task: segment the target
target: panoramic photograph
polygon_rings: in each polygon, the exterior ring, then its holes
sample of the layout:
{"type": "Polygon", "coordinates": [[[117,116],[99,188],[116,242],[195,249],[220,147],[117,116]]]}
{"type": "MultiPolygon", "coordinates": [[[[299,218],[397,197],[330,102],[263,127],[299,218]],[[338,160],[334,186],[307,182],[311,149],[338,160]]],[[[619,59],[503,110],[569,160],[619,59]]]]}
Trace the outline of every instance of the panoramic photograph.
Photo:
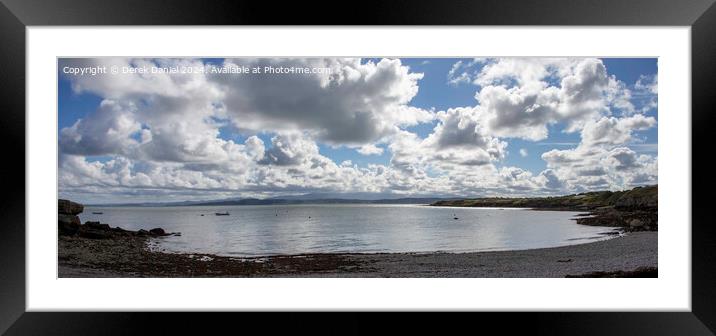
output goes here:
{"type": "Polygon", "coordinates": [[[397,57],[221,58],[98,58],[57,58],[57,140],[58,180],[57,275],[61,278],[327,277],[334,278],[658,278],[658,58],[490,57],[440,58],[397,57]]]}

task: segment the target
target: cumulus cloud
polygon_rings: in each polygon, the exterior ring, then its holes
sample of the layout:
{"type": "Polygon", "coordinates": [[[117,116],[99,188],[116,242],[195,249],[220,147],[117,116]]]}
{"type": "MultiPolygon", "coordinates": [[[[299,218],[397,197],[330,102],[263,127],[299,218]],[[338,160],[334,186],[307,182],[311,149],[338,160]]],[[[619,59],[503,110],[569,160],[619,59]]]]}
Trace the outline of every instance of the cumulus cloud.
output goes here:
{"type": "MultiPolygon", "coordinates": [[[[224,61],[224,67],[250,66],[263,67],[267,66],[321,69],[330,69],[325,73],[269,75],[200,73],[196,74],[161,73],[148,75],[132,74],[74,77],[72,85],[75,92],[91,92],[107,98],[118,99],[135,108],[133,113],[148,126],[146,138],[151,137],[153,143],[145,147],[146,154],[160,159],[181,160],[188,150],[194,156],[197,146],[212,150],[211,140],[220,125],[215,120],[224,118],[239,130],[262,131],[284,131],[307,130],[312,132],[316,138],[329,143],[341,145],[361,145],[370,144],[396,131],[398,127],[409,126],[432,120],[432,112],[409,106],[408,102],[419,92],[417,83],[423,74],[412,72],[398,60],[384,59],[378,62],[361,63],[360,59],[238,59],[224,61]]],[[[117,65],[121,67],[188,67],[201,68],[206,65],[196,60],[75,59],[67,61],[67,66],[117,65]]],[[[97,111],[67,136],[77,138],[81,131],[100,127],[99,115],[109,119],[103,111],[97,111]]],[[[115,111],[112,119],[103,122],[126,122],[131,114],[115,111]]],[[[75,146],[80,148],[93,146],[75,146]]]]}
{"type": "Polygon", "coordinates": [[[488,86],[479,91],[477,98],[480,104],[481,117],[491,133],[496,136],[521,138],[535,141],[547,138],[548,134],[547,126],[557,122],[554,118],[558,102],[555,90],[546,93],[525,91],[521,88],[515,87],[508,89],[501,86],[488,86]]]}
{"type": "Polygon", "coordinates": [[[508,85],[515,84],[521,86],[530,85],[539,82],[559,67],[564,61],[563,59],[537,58],[502,58],[500,59],[490,59],[485,62],[485,66],[475,75],[473,83],[477,85],[484,86],[495,84],[503,84],[508,85]]]}
{"type": "Polygon", "coordinates": [[[147,140],[148,135],[144,135],[141,125],[134,117],[134,108],[130,103],[124,106],[113,100],[103,100],[96,112],[92,114],[87,118],[77,120],[71,127],[63,128],[60,132],[59,145],[64,152],[70,154],[91,155],[124,154],[147,140]],[[133,135],[141,135],[140,140],[135,139],[133,135]]]}
{"type": "Polygon", "coordinates": [[[560,178],[552,169],[548,169],[541,172],[538,179],[545,188],[555,190],[564,188],[564,182],[560,180],[560,178]]]}
{"type": "MultiPolygon", "coordinates": [[[[97,110],[78,121],[73,127],[61,130],[59,142],[62,153],[81,155],[123,155],[128,157],[159,161],[213,161],[225,159],[231,155],[226,151],[234,149],[233,144],[217,138],[219,125],[214,118],[222,115],[222,108],[217,102],[223,97],[223,93],[202,75],[179,73],[161,73],[151,74],[121,73],[117,75],[74,76],[70,78],[74,92],[89,92],[105,98],[97,110]]],[[[120,68],[141,67],[202,67],[203,63],[196,60],[172,59],[151,60],[139,59],[72,59],[65,61],[68,66],[116,66],[120,68]]]]}
{"type": "Polygon", "coordinates": [[[314,141],[306,139],[301,133],[282,133],[271,138],[271,148],[265,151],[263,158],[259,163],[272,165],[287,166],[297,165],[304,162],[314,156],[318,156],[318,148],[314,141]]]}
{"type": "MultiPolygon", "coordinates": [[[[589,58],[584,59],[556,58],[504,58],[485,61],[481,69],[470,75],[466,72],[462,72],[479,88],[476,94],[480,116],[489,134],[497,137],[519,138],[535,141],[547,138],[549,125],[564,123],[566,132],[579,131],[589,121],[611,113],[612,108],[632,113],[634,108],[630,101],[631,93],[625,84],[608,75],[602,60],[589,58]]],[[[451,72],[455,72],[464,66],[456,63],[451,72]]]]}
{"type": "Polygon", "coordinates": [[[369,144],[361,146],[358,150],[357,148],[357,152],[363,155],[381,155],[384,151],[385,150],[381,147],[377,147],[376,145],[370,144],[369,144]]]}
{"type": "Polygon", "coordinates": [[[637,154],[629,148],[620,147],[614,149],[609,152],[607,158],[606,156],[606,161],[618,171],[622,171],[641,167],[641,165],[637,159],[637,154]]]}
{"type": "Polygon", "coordinates": [[[424,171],[430,167],[442,170],[454,170],[456,165],[465,166],[476,166],[485,165],[504,159],[507,143],[495,137],[485,135],[483,127],[480,123],[478,112],[472,108],[456,108],[438,112],[436,116],[437,122],[432,133],[423,139],[410,132],[401,132],[392,137],[390,147],[393,157],[391,162],[394,166],[414,174],[419,170],[424,171]]]}
{"type": "Polygon", "coordinates": [[[627,147],[610,145],[592,146],[582,143],[572,149],[560,150],[554,149],[542,154],[542,159],[547,163],[547,167],[564,183],[567,190],[580,191],[595,189],[623,189],[645,184],[656,183],[657,179],[657,158],[651,155],[639,154],[627,147]]]}
{"type": "Polygon", "coordinates": [[[506,143],[499,141],[497,138],[486,135],[484,127],[479,119],[479,112],[471,108],[457,108],[439,112],[436,115],[438,122],[433,131],[425,140],[425,144],[441,150],[452,148],[468,148],[474,150],[484,150],[491,158],[500,159],[504,157],[504,150],[506,143]]]}
{"type": "MultiPolygon", "coordinates": [[[[603,62],[599,59],[519,58],[486,59],[479,63],[456,62],[448,75],[455,84],[469,81],[478,87],[475,95],[478,104],[472,108],[473,118],[480,127],[480,134],[487,137],[508,138],[519,138],[531,141],[547,139],[551,125],[562,124],[565,132],[580,132],[581,141],[575,148],[563,150],[554,149],[541,154],[548,168],[536,176],[530,177],[531,185],[548,190],[563,190],[579,191],[597,188],[625,188],[640,182],[656,182],[656,158],[648,155],[638,155],[626,146],[642,140],[635,137],[635,133],[655,127],[657,121],[654,117],[642,115],[653,103],[646,104],[647,108],[634,103],[648,91],[651,98],[656,91],[655,76],[641,78],[632,87],[608,74],[603,62]]],[[[520,151],[522,156],[527,156],[527,151],[520,151]]]]}
{"type": "Polygon", "coordinates": [[[227,96],[225,100],[226,109],[237,128],[257,131],[266,129],[285,130],[311,130],[318,140],[332,144],[363,145],[373,143],[396,131],[397,127],[414,125],[432,120],[433,116],[431,112],[407,105],[418,92],[418,82],[424,74],[412,72],[398,60],[383,59],[378,62],[363,62],[359,59],[330,58],[326,59],[244,59],[226,60],[223,66],[274,67],[331,69],[329,73],[311,74],[297,74],[269,76],[264,74],[250,74],[239,76],[213,75],[210,80],[220,86],[227,96]]]}
{"type": "Polygon", "coordinates": [[[632,140],[634,131],[639,131],[651,128],[656,125],[656,119],[639,114],[633,116],[624,118],[604,117],[596,121],[587,123],[582,131],[582,140],[584,144],[588,146],[601,145],[615,145],[624,144],[632,140]]]}
{"type": "Polygon", "coordinates": [[[618,80],[612,75],[609,79],[609,83],[607,89],[607,100],[610,106],[623,115],[630,115],[636,112],[635,106],[632,102],[632,92],[624,82],[618,80]]]}
{"type": "MultiPolygon", "coordinates": [[[[381,149],[372,143],[402,127],[431,120],[433,113],[406,105],[418,91],[417,82],[423,74],[413,73],[397,59],[362,63],[357,59],[242,59],[224,61],[225,66],[241,65],[328,68],[331,72],[305,75],[292,74],[262,77],[213,75],[197,72],[191,75],[169,72],[147,74],[125,73],[109,76],[70,76],[72,88],[76,93],[88,92],[105,98],[97,110],[78,120],[75,124],[60,131],[59,144],[64,163],[62,185],[66,188],[78,188],[77,181],[91,185],[90,179],[113,181],[116,188],[194,188],[200,190],[323,188],[326,181],[346,181],[335,176],[341,170],[330,160],[320,155],[313,138],[342,145],[364,144],[359,148],[365,153],[378,154],[381,149]],[[249,133],[274,132],[270,145],[266,146],[260,138],[252,135],[242,144],[220,137],[221,128],[232,128],[249,133]],[[106,155],[115,158],[107,162],[89,161],[82,156],[106,155]],[[125,175],[109,174],[121,161],[125,175]],[[143,180],[145,184],[136,184],[133,180],[143,180]]],[[[199,59],[103,59],[64,59],[62,66],[172,67],[212,68],[199,59]]],[[[357,177],[366,172],[352,172],[357,177]]],[[[354,180],[356,186],[366,187],[354,180]]]]}
{"type": "MultiPolygon", "coordinates": [[[[61,66],[118,65],[122,67],[189,67],[215,69],[222,67],[275,67],[325,69],[317,73],[260,75],[252,74],[230,75],[211,72],[188,73],[128,73],[111,76],[68,76],[73,92],[95,94],[102,99],[97,109],[59,131],[60,163],[59,188],[68,195],[111,193],[128,197],[158,195],[164,197],[244,196],[270,196],[275,194],[326,191],[390,192],[408,195],[534,195],[657,183],[657,156],[639,154],[629,147],[640,141],[638,133],[656,126],[656,118],[642,114],[655,107],[656,76],[642,77],[630,87],[607,74],[604,64],[599,59],[476,59],[457,62],[447,75],[450,84],[475,84],[475,105],[437,111],[413,106],[423,74],[415,72],[396,58],[371,61],[344,58],[268,59],[228,59],[217,63],[194,59],[101,59],[61,59],[61,66]],[[532,141],[547,139],[552,125],[558,124],[566,131],[582,136],[577,147],[562,150],[554,149],[540,154],[547,167],[542,173],[504,165],[510,138],[532,141]],[[338,163],[320,153],[318,143],[335,148],[346,148],[365,156],[389,154],[389,164],[359,165],[349,159],[338,163]],[[420,136],[409,127],[427,123],[432,129],[420,136]],[[239,137],[226,136],[234,131],[239,137]]],[[[527,149],[520,148],[519,155],[528,157],[527,149]]]]}

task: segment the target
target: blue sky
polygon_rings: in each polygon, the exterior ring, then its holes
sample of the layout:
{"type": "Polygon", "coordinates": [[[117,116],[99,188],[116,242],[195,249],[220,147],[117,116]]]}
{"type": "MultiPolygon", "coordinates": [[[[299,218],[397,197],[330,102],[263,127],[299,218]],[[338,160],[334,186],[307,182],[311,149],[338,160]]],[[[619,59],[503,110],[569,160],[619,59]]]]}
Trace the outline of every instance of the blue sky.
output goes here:
{"type": "MultiPolygon", "coordinates": [[[[204,135],[217,131],[216,139],[226,147],[227,142],[248,146],[247,142],[264,144],[261,149],[267,156],[276,145],[276,136],[288,130],[300,133],[310,143],[315,143],[319,155],[338,165],[347,160],[360,169],[378,165],[388,167],[395,165],[397,156],[391,149],[391,145],[397,143],[395,130],[425,140],[436,131],[436,126],[448,123],[447,119],[437,117],[441,111],[463,107],[472,109],[469,115],[476,120],[478,127],[484,129],[482,135],[505,144],[504,148],[497,148],[500,154],[489,160],[490,167],[499,170],[514,167],[530,172],[533,179],[545,175],[546,170],[555,169],[543,158],[543,154],[552,151],[574,150],[581,146],[584,124],[568,133],[568,128],[573,126],[574,119],[543,120],[544,125],[528,124],[537,127],[546,126],[547,137],[525,136],[519,127],[500,129],[490,126],[490,120],[495,123],[501,118],[499,109],[490,111],[494,116],[488,118],[485,110],[491,107],[477,98],[480,93],[499,87],[520,92],[530,86],[520,81],[519,69],[534,69],[522,65],[531,59],[520,60],[510,63],[499,60],[481,60],[450,58],[402,58],[397,64],[391,63],[392,70],[386,70],[386,80],[394,80],[396,85],[402,83],[399,103],[394,103],[395,97],[381,97],[388,105],[377,108],[392,111],[396,109],[413,108],[433,117],[386,126],[381,122],[380,134],[368,139],[351,140],[346,142],[336,141],[340,134],[324,135],[333,131],[331,126],[306,127],[307,123],[290,115],[280,117],[273,109],[263,112],[261,108],[272,108],[271,102],[245,107],[242,95],[258,93],[244,84],[224,83],[217,84],[211,79],[201,78],[209,85],[216,85],[216,91],[232,87],[232,91],[208,98],[218,111],[208,112],[212,116],[199,119],[207,128],[204,135]],[[359,153],[358,148],[364,145],[370,145],[382,149],[382,153],[369,155],[359,153]],[[503,65],[514,73],[500,73],[501,79],[489,78],[488,70],[493,70],[503,65]],[[461,72],[466,80],[452,82],[461,72]],[[243,121],[251,119],[252,126],[244,126],[243,121]],[[271,115],[270,119],[262,119],[262,114],[271,115]],[[411,77],[411,74],[422,74],[422,77],[411,77]],[[235,111],[241,108],[256,110],[235,111]],[[234,85],[245,91],[236,91],[234,85]],[[410,91],[417,88],[417,93],[410,91]],[[285,121],[289,126],[283,127],[285,121]]],[[[150,155],[135,154],[137,148],[126,146],[150,147],[149,143],[158,141],[159,128],[166,125],[153,124],[153,102],[155,98],[178,99],[183,95],[145,92],[133,92],[132,85],[122,86],[111,82],[112,78],[99,76],[92,78],[64,74],[62,69],[67,66],[76,66],[83,62],[96,65],[102,62],[110,64],[109,60],[98,59],[94,60],[59,60],[58,104],[60,141],[60,155],[83,161],[83,164],[116,162],[119,158],[126,159],[130,167],[150,166],[154,167],[163,164],[162,160],[152,159],[150,155]],[[129,122],[127,115],[139,127],[127,134],[128,140],[110,144],[88,144],[78,139],[90,139],[89,134],[81,134],[90,131],[112,132],[112,125],[121,125],[122,120],[129,122]],[[104,100],[111,100],[129,111],[141,102],[147,104],[146,111],[127,112],[121,120],[118,115],[109,120],[101,118],[103,112],[100,105],[104,100]],[[95,145],[103,150],[86,150],[95,145]],[[153,140],[141,140],[142,135],[153,140]],[[90,124],[94,119],[97,125],[90,124]],[[73,133],[72,141],[68,140],[73,133]]],[[[628,59],[622,58],[604,58],[596,61],[600,67],[605,68],[610,87],[618,88],[617,97],[629,96],[622,101],[628,101],[627,107],[618,106],[617,98],[609,96],[605,77],[600,99],[609,107],[593,113],[586,111],[591,117],[578,120],[583,124],[597,121],[601,118],[616,124],[623,119],[625,125],[632,125],[634,114],[654,119],[647,128],[642,126],[626,129],[626,139],[604,150],[613,150],[618,147],[628,148],[639,156],[656,158],[657,127],[653,126],[659,112],[655,106],[656,95],[645,87],[651,80],[656,86],[657,58],[628,59]]],[[[533,82],[564,91],[561,86],[564,76],[579,76],[577,61],[565,63],[541,65],[549,74],[533,82]],[[557,68],[574,72],[567,75],[558,72],[557,68]]],[[[358,85],[369,81],[370,71],[381,71],[390,67],[386,62],[382,63],[380,58],[360,60],[357,64],[346,65],[363,71],[366,76],[353,85],[364,95],[371,90],[358,85]]],[[[68,183],[68,193],[76,193],[87,199],[99,183],[88,182],[85,189],[78,183],[68,183]]],[[[133,87],[137,88],[160,81],[148,77],[121,77],[125,80],[144,81],[133,87]]],[[[334,102],[324,103],[324,98],[300,97],[291,98],[295,101],[306,101],[309,107],[312,100],[320,101],[322,109],[334,102]]],[[[224,59],[189,60],[198,64],[217,66],[224,64],[224,59]]],[[[433,178],[438,170],[443,175],[449,175],[448,166],[425,168],[433,178]]],[[[424,155],[412,162],[416,165],[430,165],[428,156],[424,155]]],[[[142,189],[134,185],[121,186],[121,182],[109,183],[119,189],[142,189]]],[[[462,152],[454,155],[470,155],[468,146],[460,144],[462,152]]],[[[177,144],[181,149],[197,139],[187,139],[185,144],[177,144]]],[[[463,125],[469,113],[459,112],[463,125]]],[[[129,168],[131,178],[137,177],[139,172],[129,168]]],[[[543,91],[537,99],[546,99],[548,90],[543,91]]],[[[281,187],[274,186],[272,190],[259,192],[281,191],[281,187]]],[[[143,60],[151,64],[162,64],[156,60],[143,60]]],[[[267,85],[264,90],[271,92],[275,86],[267,85]]],[[[374,108],[372,103],[356,109],[374,108]]],[[[445,192],[436,190],[425,192],[435,194],[445,192]]],[[[472,193],[467,189],[458,189],[465,194],[472,193]]],[[[379,98],[364,96],[363,101],[379,98]]],[[[375,119],[379,112],[369,111],[375,119]]],[[[179,81],[169,78],[171,82],[178,86],[179,81]]],[[[150,88],[159,92],[163,92],[163,88],[150,88]]],[[[315,190],[327,191],[323,185],[315,190]]],[[[473,194],[480,194],[481,190],[477,187],[473,194]]],[[[389,186],[380,192],[391,192],[389,186]]],[[[130,66],[137,66],[131,61],[125,61],[130,66]]],[[[336,125],[350,129],[352,125],[336,125]]],[[[367,186],[359,191],[373,190],[367,186]]],[[[237,188],[235,192],[242,194],[242,188],[237,188]]],[[[384,88],[393,88],[392,84],[388,83],[384,88]]],[[[183,166],[190,166],[187,161],[182,161],[183,166]]],[[[288,152],[276,152],[280,156],[288,152]]],[[[156,111],[165,110],[156,106],[156,111]]],[[[263,163],[270,163],[265,157],[263,163]]],[[[362,109],[353,113],[363,113],[362,109]]],[[[481,163],[480,169],[486,169],[481,163]]],[[[255,186],[247,189],[256,190],[255,186]]],[[[108,200],[113,198],[105,195],[108,200]]],[[[259,184],[263,181],[253,181],[259,184]]],[[[187,89],[183,86],[179,90],[187,89]]]]}

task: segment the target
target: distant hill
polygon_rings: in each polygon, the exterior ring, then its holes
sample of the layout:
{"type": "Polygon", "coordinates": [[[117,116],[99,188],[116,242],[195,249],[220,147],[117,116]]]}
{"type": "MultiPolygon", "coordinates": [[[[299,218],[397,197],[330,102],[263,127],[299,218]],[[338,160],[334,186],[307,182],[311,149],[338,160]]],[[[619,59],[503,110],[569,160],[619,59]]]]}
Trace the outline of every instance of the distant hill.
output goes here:
{"type": "Polygon", "coordinates": [[[509,207],[564,210],[591,210],[603,207],[613,207],[626,210],[633,209],[656,209],[658,206],[658,185],[639,187],[630,190],[622,191],[606,191],[590,192],[554,197],[514,198],[507,198],[497,197],[451,200],[442,200],[432,203],[433,206],[483,207],[509,207]]]}
{"type": "Polygon", "coordinates": [[[311,194],[269,198],[264,199],[252,198],[240,198],[197,201],[167,202],[124,203],[120,204],[89,204],[86,206],[119,207],[153,207],[176,206],[216,206],[239,205],[278,205],[301,204],[430,204],[435,202],[454,199],[455,198],[425,197],[394,197],[384,194],[347,194],[327,193],[325,194],[311,194]]]}
{"type": "Polygon", "coordinates": [[[627,191],[606,191],[592,192],[554,197],[514,198],[495,197],[485,198],[432,197],[402,197],[398,195],[382,193],[316,193],[300,195],[282,196],[262,199],[256,198],[236,198],[196,201],[127,203],[119,204],[89,204],[86,206],[120,207],[125,206],[147,207],[168,206],[212,206],[235,205],[272,205],[305,204],[429,204],[435,206],[490,207],[510,207],[533,208],[561,210],[589,210],[605,206],[649,208],[657,208],[657,186],[636,187],[627,191]]]}
{"type": "Polygon", "coordinates": [[[429,204],[440,201],[447,200],[440,198],[406,198],[384,199],[369,200],[361,199],[344,199],[340,198],[312,199],[306,199],[294,198],[290,199],[282,198],[272,198],[268,199],[247,199],[229,200],[202,202],[191,205],[203,206],[214,205],[267,205],[290,204],[429,204]]]}

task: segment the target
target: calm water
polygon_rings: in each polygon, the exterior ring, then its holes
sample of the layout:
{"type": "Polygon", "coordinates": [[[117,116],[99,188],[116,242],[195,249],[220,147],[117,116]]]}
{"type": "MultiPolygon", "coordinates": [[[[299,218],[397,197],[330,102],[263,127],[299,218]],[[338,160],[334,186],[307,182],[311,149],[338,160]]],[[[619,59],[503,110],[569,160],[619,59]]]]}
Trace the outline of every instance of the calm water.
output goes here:
{"type": "Polygon", "coordinates": [[[411,205],[272,205],[268,206],[115,207],[87,207],[80,216],[82,221],[92,220],[132,230],[160,227],[170,232],[181,232],[182,236],[158,238],[158,249],[174,252],[197,252],[236,256],[339,252],[419,252],[440,251],[457,252],[524,249],[569,245],[610,238],[600,234],[612,229],[580,225],[569,219],[579,213],[573,212],[535,211],[520,209],[450,208],[411,205]],[[229,212],[231,216],[214,216],[215,212],[229,212]],[[104,214],[92,214],[93,210],[104,214]]]}

